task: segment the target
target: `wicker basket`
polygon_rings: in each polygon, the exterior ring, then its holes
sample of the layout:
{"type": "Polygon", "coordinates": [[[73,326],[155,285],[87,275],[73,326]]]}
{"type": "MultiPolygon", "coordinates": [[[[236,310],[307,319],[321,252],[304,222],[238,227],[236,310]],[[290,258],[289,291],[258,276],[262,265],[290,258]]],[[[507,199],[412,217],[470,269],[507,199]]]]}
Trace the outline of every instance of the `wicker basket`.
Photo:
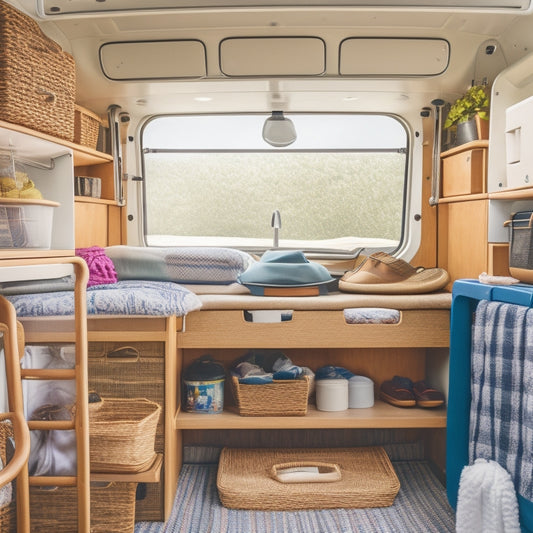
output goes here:
{"type": "MultiPolygon", "coordinates": [[[[90,488],[91,508],[91,533],[133,533],[135,526],[135,499],[137,483],[125,483],[114,482],[101,484],[92,483],[90,488]]],[[[77,487],[59,487],[51,488],[30,487],[31,511],[31,532],[42,533],[77,533],[77,487]]]]}
{"type": "Polygon", "coordinates": [[[308,376],[295,380],[278,380],[271,383],[261,384],[241,384],[236,376],[232,376],[232,387],[240,416],[303,416],[307,413],[309,382],[308,376]]]}
{"type": "Polygon", "coordinates": [[[74,139],[74,103],[76,86],[75,77],[75,65],[73,57],[62,50],[59,45],[44,35],[35,21],[6,3],[0,0],[0,120],[20,125],[70,141],[74,139]]]}
{"type": "Polygon", "coordinates": [[[74,142],[81,145],[96,149],[100,127],[102,123],[100,117],[88,110],[75,104],[74,138],[74,142]]]}
{"type": "Polygon", "coordinates": [[[90,462],[91,472],[126,472],[131,473],[144,471],[152,464],[156,456],[154,449],[156,430],[161,411],[161,406],[155,402],[144,399],[129,399],[105,398],[100,408],[93,408],[90,403],[89,416],[90,462]]]}
{"type": "MultiPolygon", "coordinates": [[[[4,533],[15,533],[16,529],[16,511],[15,502],[13,500],[8,504],[0,507],[0,532],[4,533]]],[[[7,461],[6,446],[7,439],[13,436],[13,429],[10,423],[2,420],[0,423],[0,458],[3,464],[5,465],[7,461]]]]}
{"type": "Polygon", "coordinates": [[[400,484],[389,458],[384,449],[380,447],[361,447],[355,448],[310,449],[223,449],[220,456],[217,478],[217,487],[222,504],[230,508],[281,511],[286,510],[386,507],[392,505],[400,488],[400,484]],[[334,464],[340,469],[340,479],[326,482],[280,482],[272,477],[271,473],[273,466],[288,463],[302,463],[334,464]]]}

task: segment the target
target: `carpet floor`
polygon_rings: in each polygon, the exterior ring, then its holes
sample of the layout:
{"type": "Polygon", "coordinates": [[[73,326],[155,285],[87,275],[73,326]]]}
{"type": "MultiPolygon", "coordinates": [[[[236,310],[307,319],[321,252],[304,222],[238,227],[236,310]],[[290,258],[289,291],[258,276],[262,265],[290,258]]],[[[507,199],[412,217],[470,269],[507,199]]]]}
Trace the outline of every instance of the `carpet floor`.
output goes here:
{"type": "Polygon", "coordinates": [[[140,522],[136,524],[135,533],[378,533],[453,533],[455,529],[455,515],[447,501],[445,489],[432,472],[427,463],[422,461],[398,461],[392,463],[402,486],[392,506],[384,508],[364,509],[346,509],[274,512],[270,511],[251,511],[227,509],[221,505],[216,486],[217,464],[184,464],[180,476],[175,501],[170,518],[166,523],[154,522],[140,522]]]}

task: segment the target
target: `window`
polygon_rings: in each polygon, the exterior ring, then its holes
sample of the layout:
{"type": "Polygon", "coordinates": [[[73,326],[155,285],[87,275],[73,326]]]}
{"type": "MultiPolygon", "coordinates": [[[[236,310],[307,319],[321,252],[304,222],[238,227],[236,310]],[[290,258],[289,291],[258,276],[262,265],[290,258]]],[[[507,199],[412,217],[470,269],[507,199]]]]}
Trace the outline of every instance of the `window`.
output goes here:
{"type": "Polygon", "coordinates": [[[152,119],[144,126],[142,138],[144,177],[145,239],[148,246],[206,245],[235,247],[258,252],[274,247],[273,212],[280,211],[281,226],[278,232],[280,247],[298,249],[311,253],[353,255],[362,248],[375,248],[393,252],[402,241],[408,155],[408,136],[403,124],[392,116],[359,114],[290,114],[297,133],[296,142],[284,148],[274,148],[263,140],[261,133],[267,114],[169,116],[152,119]]]}

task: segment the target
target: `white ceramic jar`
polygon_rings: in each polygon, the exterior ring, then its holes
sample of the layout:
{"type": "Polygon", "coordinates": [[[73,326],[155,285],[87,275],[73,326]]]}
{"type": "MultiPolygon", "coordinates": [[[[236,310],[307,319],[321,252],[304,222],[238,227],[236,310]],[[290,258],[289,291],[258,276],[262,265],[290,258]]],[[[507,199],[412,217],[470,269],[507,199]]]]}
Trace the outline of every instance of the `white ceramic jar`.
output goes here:
{"type": "Polygon", "coordinates": [[[321,379],[315,381],[316,401],[316,406],[318,410],[325,411],[342,411],[348,409],[349,397],[348,384],[348,380],[344,379],[321,379]]]}

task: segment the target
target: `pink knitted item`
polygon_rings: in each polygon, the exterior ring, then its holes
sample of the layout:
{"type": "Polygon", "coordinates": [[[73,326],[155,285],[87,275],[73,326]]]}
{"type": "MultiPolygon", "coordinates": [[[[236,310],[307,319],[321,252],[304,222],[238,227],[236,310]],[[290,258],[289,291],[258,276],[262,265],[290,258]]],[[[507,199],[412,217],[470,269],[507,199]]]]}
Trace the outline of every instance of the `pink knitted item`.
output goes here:
{"type": "Polygon", "coordinates": [[[97,245],[89,248],[80,248],[76,249],[76,255],[84,259],[88,266],[89,270],[89,280],[87,284],[88,287],[96,285],[116,283],[117,281],[117,274],[112,260],[105,254],[105,250],[97,245]]]}

